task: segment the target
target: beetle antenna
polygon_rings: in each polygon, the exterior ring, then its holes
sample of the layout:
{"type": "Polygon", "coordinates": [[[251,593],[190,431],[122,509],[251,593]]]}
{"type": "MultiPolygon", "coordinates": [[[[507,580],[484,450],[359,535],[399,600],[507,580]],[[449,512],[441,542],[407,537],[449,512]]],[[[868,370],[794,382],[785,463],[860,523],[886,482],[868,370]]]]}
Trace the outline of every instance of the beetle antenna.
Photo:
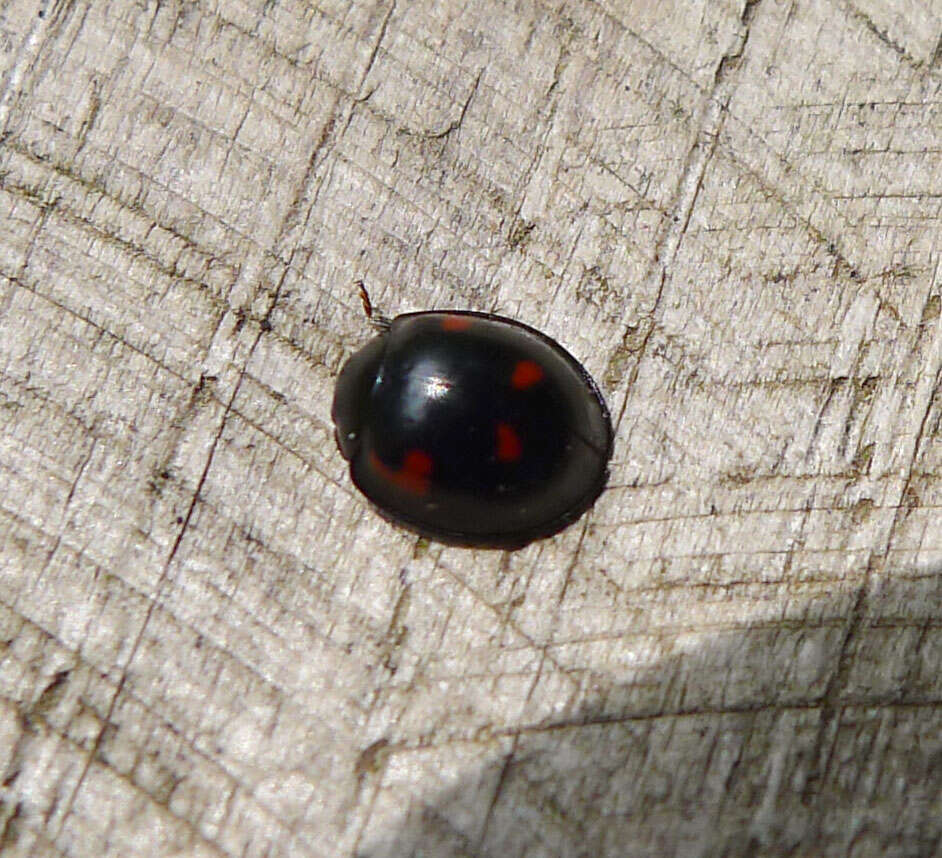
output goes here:
{"type": "Polygon", "coordinates": [[[391,326],[391,320],[382,314],[374,313],[374,308],[368,292],[363,281],[358,279],[355,284],[358,288],[359,293],[364,312],[371,325],[376,329],[382,332],[388,331],[391,326]]]}

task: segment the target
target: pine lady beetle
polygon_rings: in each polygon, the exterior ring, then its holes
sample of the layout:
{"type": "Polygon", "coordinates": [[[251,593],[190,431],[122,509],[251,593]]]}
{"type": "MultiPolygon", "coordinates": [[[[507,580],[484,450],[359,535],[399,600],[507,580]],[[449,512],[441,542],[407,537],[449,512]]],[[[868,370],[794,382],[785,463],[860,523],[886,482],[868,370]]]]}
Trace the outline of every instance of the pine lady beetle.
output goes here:
{"type": "MultiPolygon", "coordinates": [[[[382,332],[348,360],[338,377],[332,409],[338,446],[349,463],[352,481],[385,518],[439,541],[472,547],[514,549],[557,532],[581,516],[599,496],[607,480],[613,440],[609,411],[592,377],[566,350],[546,335],[520,322],[487,313],[448,310],[407,313],[390,320],[373,319],[382,332]]],[[[372,308],[361,284],[364,308],[372,318],[372,308]]]]}

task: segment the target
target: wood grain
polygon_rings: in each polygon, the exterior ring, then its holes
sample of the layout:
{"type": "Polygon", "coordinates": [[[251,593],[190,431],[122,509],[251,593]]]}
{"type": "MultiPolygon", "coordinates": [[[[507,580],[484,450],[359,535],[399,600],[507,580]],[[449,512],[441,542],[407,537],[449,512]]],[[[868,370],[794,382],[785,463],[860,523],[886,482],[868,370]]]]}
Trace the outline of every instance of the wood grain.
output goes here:
{"type": "Polygon", "coordinates": [[[12,856],[500,856],[932,856],[942,849],[942,500],[942,11],[925,0],[746,0],[742,2],[331,2],[9,0],[0,10],[0,853],[12,856]],[[369,336],[352,283],[361,277],[385,313],[454,306],[513,315],[559,339],[600,381],[618,426],[610,486],[590,514],[559,536],[510,554],[445,548],[390,527],[353,490],[333,441],[329,404],[338,367],[369,336]]]}

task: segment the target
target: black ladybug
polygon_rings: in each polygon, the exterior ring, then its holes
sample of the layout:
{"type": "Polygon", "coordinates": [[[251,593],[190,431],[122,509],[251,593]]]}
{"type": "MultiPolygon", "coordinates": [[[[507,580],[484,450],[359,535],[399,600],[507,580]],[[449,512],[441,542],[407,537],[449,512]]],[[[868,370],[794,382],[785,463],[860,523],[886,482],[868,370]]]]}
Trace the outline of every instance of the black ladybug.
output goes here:
{"type": "MultiPolygon", "coordinates": [[[[567,351],[546,335],[520,322],[486,313],[448,310],[411,313],[373,321],[383,332],[350,358],[338,377],[332,411],[338,445],[350,465],[352,480],[386,518],[439,541],[473,547],[513,549],[556,532],[582,515],[598,497],[606,483],[613,438],[608,409],[593,379],[567,351]]],[[[364,308],[372,316],[368,297],[361,284],[364,308]]]]}

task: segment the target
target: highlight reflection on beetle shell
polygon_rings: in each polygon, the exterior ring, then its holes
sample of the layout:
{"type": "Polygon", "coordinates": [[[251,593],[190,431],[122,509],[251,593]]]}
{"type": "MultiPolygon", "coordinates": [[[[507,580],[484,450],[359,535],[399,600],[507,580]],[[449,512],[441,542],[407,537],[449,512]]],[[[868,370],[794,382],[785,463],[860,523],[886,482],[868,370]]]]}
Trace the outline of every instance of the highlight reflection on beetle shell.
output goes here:
{"type": "Polygon", "coordinates": [[[585,513],[604,488],[613,443],[609,412],[593,380],[578,362],[555,341],[533,328],[503,317],[463,311],[432,311],[400,315],[385,332],[352,356],[338,377],[332,411],[340,451],[350,462],[352,481],[386,518],[442,542],[478,547],[515,548],[556,532],[585,513]]]}

